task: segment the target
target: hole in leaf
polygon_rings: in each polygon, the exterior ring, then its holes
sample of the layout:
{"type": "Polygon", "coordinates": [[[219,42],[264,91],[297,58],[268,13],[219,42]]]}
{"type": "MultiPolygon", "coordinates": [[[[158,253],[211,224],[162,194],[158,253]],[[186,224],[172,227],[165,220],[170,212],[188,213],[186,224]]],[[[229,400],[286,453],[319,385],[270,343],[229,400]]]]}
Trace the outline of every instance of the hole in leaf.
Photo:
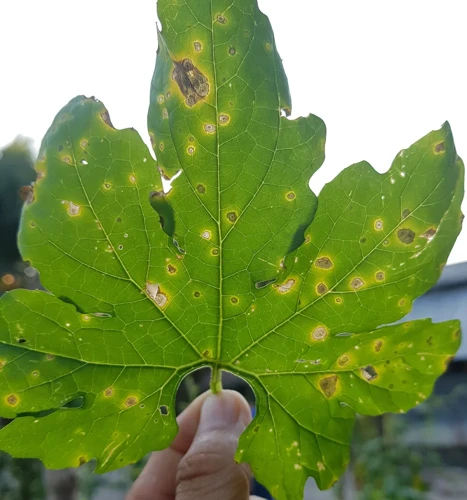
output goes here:
{"type": "Polygon", "coordinates": [[[67,403],[62,406],[62,408],[71,409],[76,409],[81,408],[83,407],[85,403],[85,399],[84,395],[79,395],[67,403]]]}
{"type": "Polygon", "coordinates": [[[276,278],[268,280],[262,281],[260,281],[255,283],[255,287],[256,289],[260,289],[264,288],[273,283],[276,281],[276,278]]]}

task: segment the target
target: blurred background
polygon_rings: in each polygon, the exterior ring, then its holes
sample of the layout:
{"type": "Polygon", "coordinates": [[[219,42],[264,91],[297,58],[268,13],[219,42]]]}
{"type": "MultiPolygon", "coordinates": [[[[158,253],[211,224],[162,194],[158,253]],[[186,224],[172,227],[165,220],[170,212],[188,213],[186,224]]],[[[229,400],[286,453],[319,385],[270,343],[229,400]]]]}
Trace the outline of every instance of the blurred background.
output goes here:
{"type": "MultiPolygon", "coordinates": [[[[316,192],[345,166],[366,158],[379,172],[387,169],[396,153],[449,118],[460,156],[467,158],[467,76],[464,66],[467,32],[463,25],[467,7],[456,0],[446,0],[441,4],[432,0],[388,1],[361,0],[328,2],[289,0],[286,10],[281,0],[260,0],[261,9],[270,17],[289,78],[296,116],[312,112],[324,118],[328,128],[327,161],[310,183],[316,192]]],[[[155,0],[140,0],[131,4],[116,0],[82,0],[4,1],[0,5],[0,170],[0,295],[14,288],[40,288],[37,270],[21,260],[15,241],[22,205],[30,193],[27,187],[35,178],[33,165],[41,139],[59,108],[77,94],[95,95],[108,106],[116,127],[136,126],[145,141],[149,143],[145,125],[148,91],[157,47],[155,0]]],[[[312,481],[308,482],[305,500],[353,499],[358,500],[467,499],[467,334],[462,345],[446,374],[439,379],[432,397],[407,415],[386,415],[381,418],[359,418],[356,428],[350,468],[344,478],[329,492],[317,492],[312,481]]],[[[92,463],[73,471],[47,472],[36,460],[17,460],[0,453],[0,500],[123,500],[125,493],[145,462],[102,476],[92,475],[92,463]]],[[[409,319],[431,317],[436,321],[459,318],[467,333],[467,232],[464,228],[438,285],[415,303],[409,319]]],[[[208,373],[200,371],[186,379],[178,395],[179,410],[208,386],[208,373]]],[[[224,385],[241,391],[255,405],[250,388],[242,381],[226,373],[224,385]]]]}

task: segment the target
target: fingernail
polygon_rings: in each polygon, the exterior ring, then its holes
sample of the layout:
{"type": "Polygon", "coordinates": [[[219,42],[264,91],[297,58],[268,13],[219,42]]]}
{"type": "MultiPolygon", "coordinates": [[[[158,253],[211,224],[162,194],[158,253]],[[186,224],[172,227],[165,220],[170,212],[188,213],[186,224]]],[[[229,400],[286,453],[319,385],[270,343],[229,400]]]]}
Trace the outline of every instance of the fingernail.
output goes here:
{"type": "MultiPolygon", "coordinates": [[[[245,420],[243,414],[242,401],[234,393],[224,392],[216,395],[212,394],[207,397],[202,407],[198,432],[203,433],[209,432],[214,430],[225,429],[245,420]]],[[[247,423],[241,426],[245,428],[247,423]]]]}

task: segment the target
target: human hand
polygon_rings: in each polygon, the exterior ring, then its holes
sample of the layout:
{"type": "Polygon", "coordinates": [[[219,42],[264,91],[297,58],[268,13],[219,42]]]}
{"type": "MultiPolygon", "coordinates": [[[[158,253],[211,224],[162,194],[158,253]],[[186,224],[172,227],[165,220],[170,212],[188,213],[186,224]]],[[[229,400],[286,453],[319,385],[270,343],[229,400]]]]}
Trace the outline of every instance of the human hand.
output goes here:
{"type": "Polygon", "coordinates": [[[147,464],[129,492],[126,500],[262,500],[258,497],[249,496],[251,475],[249,467],[245,464],[237,464],[234,459],[239,437],[251,420],[251,411],[245,399],[238,392],[225,390],[217,395],[207,392],[198,397],[178,416],[179,432],[169,448],[162,451],[153,453],[147,464]]]}

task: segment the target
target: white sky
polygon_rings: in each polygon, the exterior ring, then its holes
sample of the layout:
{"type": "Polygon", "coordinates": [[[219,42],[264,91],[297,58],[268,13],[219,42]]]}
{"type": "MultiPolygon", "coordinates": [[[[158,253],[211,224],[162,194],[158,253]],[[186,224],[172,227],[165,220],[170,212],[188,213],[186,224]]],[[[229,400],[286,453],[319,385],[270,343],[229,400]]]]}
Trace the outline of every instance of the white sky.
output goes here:
{"type": "MultiPolygon", "coordinates": [[[[459,154],[467,160],[467,74],[465,54],[467,47],[467,3],[459,0],[296,0],[260,0],[260,7],[270,16],[289,79],[294,105],[294,116],[311,112],[323,118],[328,127],[327,160],[312,182],[316,191],[346,166],[365,158],[379,171],[386,171],[397,152],[449,119],[453,129],[459,154]]],[[[146,121],[149,86],[156,53],[156,17],[155,0],[9,0],[0,0],[0,147],[19,134],[32,137],[37,147],[57,111],[77,94],[93,95],[102,100],[110,111],[113,123],[120,128],[134,126],[147,142],[146,121]]],[[[451,263],[467,260],[467,228],[458,240],[450,259],[451,263]]]]}

